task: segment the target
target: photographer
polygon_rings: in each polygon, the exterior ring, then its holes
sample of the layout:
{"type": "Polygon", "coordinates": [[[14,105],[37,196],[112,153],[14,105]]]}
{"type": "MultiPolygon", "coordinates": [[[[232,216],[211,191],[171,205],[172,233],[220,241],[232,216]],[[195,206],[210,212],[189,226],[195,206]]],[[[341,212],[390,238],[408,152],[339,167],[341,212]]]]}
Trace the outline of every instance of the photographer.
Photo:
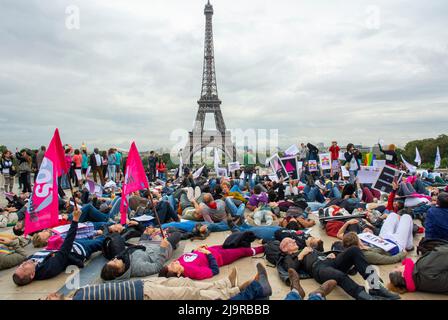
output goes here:
{"type": "Polygon", "coordinates": [[[358,172],[360,169],[360,163],[362,160],[362,156],[361,152],[357,149],[356,149],[352,143],[351,143],[347,145],[347,150],[344,155],[346,160],[345,165],[350,174],[350,178],[349,182],[354,183],[358,172]]]}

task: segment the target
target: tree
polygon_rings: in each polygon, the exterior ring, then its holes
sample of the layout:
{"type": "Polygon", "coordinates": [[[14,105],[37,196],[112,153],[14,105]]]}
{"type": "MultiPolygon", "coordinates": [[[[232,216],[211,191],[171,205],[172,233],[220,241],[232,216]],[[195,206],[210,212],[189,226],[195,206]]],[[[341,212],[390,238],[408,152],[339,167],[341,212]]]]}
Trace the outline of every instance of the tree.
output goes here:
{"type": "Polygon", "coordinates": [[[413,163],[416,155],[416,147],[418,148],[422,159],[422,167],[431,168],[434,164],[436,152],[438,146],[440,149],[440,153],[442,158],[442,162],[441,167],[447,167],[448,161],[448,135],[443,134],[435,138],[411,141],[407,143],[404,149],[398,151],[398,153],[403,155],[406,160],[413,163]]]}

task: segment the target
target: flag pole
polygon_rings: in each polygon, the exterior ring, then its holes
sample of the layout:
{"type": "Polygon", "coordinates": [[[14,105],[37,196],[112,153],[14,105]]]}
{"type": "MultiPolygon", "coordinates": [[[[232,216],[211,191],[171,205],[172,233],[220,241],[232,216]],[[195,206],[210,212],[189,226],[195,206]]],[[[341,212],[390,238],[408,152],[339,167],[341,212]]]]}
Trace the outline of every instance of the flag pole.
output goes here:
{"type": "Polygon", "coordinates": [[[162,237],[165,239],[165,235],[163,231],[161,222],[157,212],[156,205],[155,207],[154,202],[150,188],[148,187],[147,189],[149,194],[150,200],[155,214],[157,221],[158,222],[162,237]]]}
{"type": "Polygon", "coordinates": [[[77,212],[78,208],[75,197],[74,198],[74,193],[72,183],[70,178],[70,174],[68,173],[67,172],[67,176],[69,183],[69,185],[70,189],[74,204],[74,207],[77,212]]]}

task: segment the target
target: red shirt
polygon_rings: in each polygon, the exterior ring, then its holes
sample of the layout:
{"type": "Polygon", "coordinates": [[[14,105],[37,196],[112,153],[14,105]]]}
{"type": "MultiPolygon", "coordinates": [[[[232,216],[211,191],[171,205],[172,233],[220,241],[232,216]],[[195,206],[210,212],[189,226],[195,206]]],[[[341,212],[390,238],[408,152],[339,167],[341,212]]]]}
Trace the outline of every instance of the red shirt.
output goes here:
{"type": "Polygon", "coordinates": [[[334,146],[332,145],[329,149],[329,150],[331,153],[331,157],[332,161],[340,159],[339,158],[339,154],[340,150],[341,150],[339,146],[334,146]]]}
{"type": "Polygon", "coordinates": [[[75,163],[75,167],[77,168],[81,168],[82,164],[82,156],[80,155],[74,155],[73,158],[73,162],[75,163]]]}

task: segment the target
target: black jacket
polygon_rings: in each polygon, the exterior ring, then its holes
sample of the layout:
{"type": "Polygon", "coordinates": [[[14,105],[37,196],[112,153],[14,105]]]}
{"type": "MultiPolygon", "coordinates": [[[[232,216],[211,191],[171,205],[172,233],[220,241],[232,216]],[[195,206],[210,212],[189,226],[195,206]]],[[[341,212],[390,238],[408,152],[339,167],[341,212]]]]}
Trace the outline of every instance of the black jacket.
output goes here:
{"type": "Polygon", "coordinates": [[[89,163],[92,169],[96,169],[98,167],[97,164],[96,160],[95,153],[92,153],[89,158],[89,163]]]}
{"type": "Polygon", "coordinates": [[[78,222],[72,221],[70,228],[60,250],[47,256],[43,261],[36,266],[35,275],[35,280],[42,280],[49,279],[55,277],[64,271],[70,265],[76,265],[83,268],[83,258],[74,253],[71,252],[72,248],[76,235],[78,226],[78,222]]]}

